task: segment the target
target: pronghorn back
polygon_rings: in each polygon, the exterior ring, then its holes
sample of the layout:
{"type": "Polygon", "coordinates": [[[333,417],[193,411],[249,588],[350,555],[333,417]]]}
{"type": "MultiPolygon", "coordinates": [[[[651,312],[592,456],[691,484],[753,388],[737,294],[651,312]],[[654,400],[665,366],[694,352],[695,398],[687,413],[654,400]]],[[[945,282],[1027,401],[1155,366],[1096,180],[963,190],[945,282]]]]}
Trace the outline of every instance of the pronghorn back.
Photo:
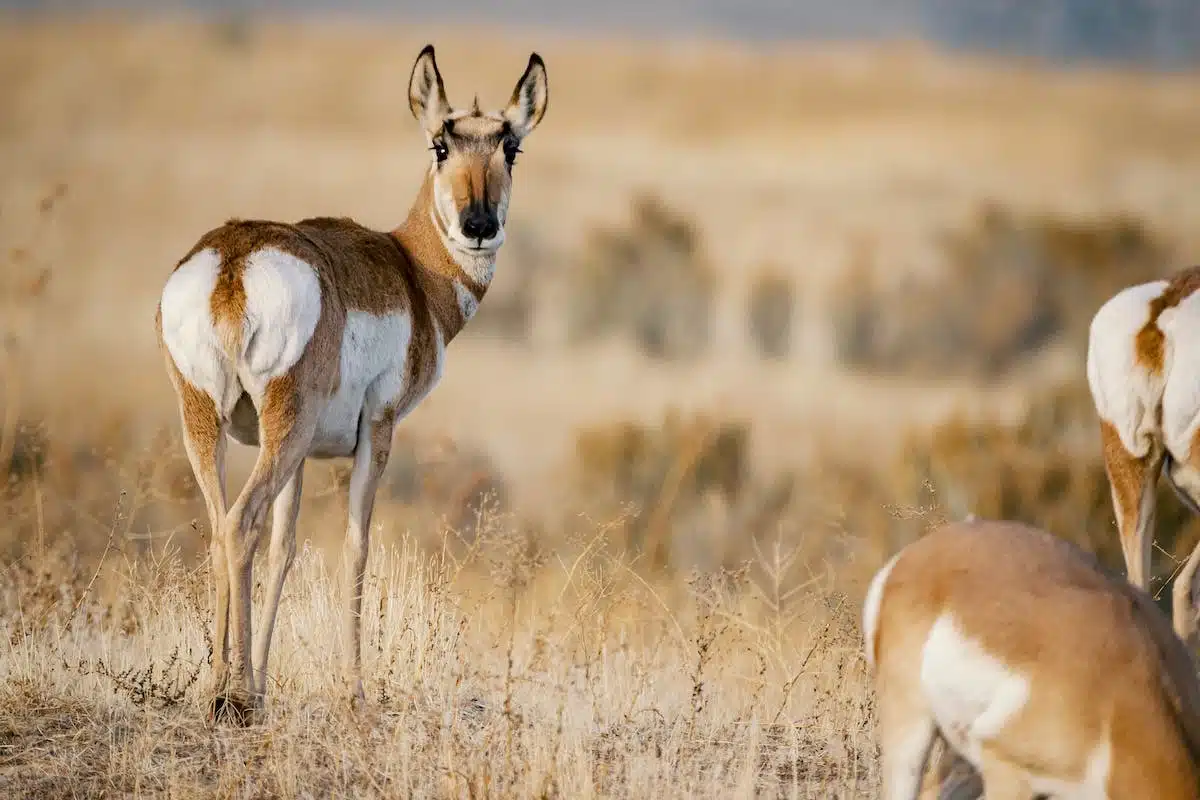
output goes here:
{"type": "Polygon", "coordinates": [[[990,797],[1039,793],[1091,797],[1200,798],[1200,687],[1193,658],[1147,594],[1105,571],[1090,554],[1045,532],[1015,523],[979,521],[947,525],[910,545],[876,574],[864,605],[864,643],[878,690],[887,797],[911,797],[935,731],[983,774],[990,797]]]}

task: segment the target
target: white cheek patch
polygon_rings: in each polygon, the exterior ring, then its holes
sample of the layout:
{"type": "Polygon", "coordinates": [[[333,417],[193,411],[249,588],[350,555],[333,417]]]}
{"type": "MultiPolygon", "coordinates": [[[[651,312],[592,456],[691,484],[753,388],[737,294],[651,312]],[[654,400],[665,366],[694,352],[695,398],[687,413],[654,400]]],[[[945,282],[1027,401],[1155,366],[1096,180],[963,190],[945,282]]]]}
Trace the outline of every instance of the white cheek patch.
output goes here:
{"type": "Polygon", "coordinates": [[[470,250],[470,244],[464,238],[459,225],[458,215],[451,190],[442,185],[442,181],[435,174],[433,187],[434,205],[430,212],[434,226],[443,245],[452,258],[472,280],[485,285],[489,284],[494,275],[496,253],[504,241],[505,233],[502,225],[496,236],[490,240],[488,248],[477,252],[470,250]]]}

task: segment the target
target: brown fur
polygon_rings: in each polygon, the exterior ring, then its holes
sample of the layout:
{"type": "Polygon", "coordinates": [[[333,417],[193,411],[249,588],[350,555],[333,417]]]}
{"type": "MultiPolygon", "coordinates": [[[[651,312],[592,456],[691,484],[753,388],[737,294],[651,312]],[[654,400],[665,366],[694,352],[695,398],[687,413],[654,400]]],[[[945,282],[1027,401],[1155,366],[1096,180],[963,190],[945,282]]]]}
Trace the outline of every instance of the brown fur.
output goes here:
{"type": "Polygon", "coordinates": [[[1137,335],[1135,345],[1135,356],[1137,363],[1155,374],[1161,374],[1164,368],[1165,356],[1165,335],[1157,324],[1160,316],[1166,310],[1175,307],[1200,288],[1200,266],[1194,266],[1177,272],[1170,280],[1163,292],[1150,303],[1148,320],[1137,335]]]}
{"type": "Polygon", "coordinates": [[[1138,534],[1140,523],[1147,522],[1152,529],[1152,519],[1142,521],[1141,514],[1154,515],[1152,502],[1143,509],[1143,501],[1148,493],[1154,493],[1163,458],[1162,447],[1152,446],[1146,457],[1138,458],[1126,449],[1114,425],[1102,419],[1100,423],[1101,440],[1106,472],[1109,479],[1115,511],[1118,517],[1118,528],[1125,560],[1132,583],[1145,587],[1150,567],[1145,546],[1150,542],[1142,542],[1138,534]]]}
{"type": "Polygon", "coordinates": [[[1012,778],[1013,764],[1040,774],[1079,779],[1087,758],[1108,730],[1113,750],[1108,793],[1113,797],[1200,798],[1200,689],[1195,661],[1146,593],[1104,570],[1088,553],[1045,532],[1015,523],[984,522],[949,524],[907,547],[887,578],[878,623],[879,676],[884,685],[905,686],[919,666],[920,650],[934,621],[944,612],[952,612],[958,628],[993,657],[1032,679],[1029,703],[994,739],[985,757],[996,773],[1012,778]]]}

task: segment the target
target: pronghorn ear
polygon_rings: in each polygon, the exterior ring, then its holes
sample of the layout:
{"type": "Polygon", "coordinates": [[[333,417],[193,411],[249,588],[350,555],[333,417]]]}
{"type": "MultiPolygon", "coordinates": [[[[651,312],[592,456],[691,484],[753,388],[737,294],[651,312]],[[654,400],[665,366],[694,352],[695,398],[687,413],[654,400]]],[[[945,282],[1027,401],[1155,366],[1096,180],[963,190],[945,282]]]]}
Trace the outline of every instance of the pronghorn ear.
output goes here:
{"type": "Polygon", "coordinates": [[[536,52],[531,54],[526,70],[517,84],[504,115],[517,138],[523,138],[533,131],[545,113],[548,100],[548,85],[545,64],[536,52]]]}
{"type": "Polygon", "coordinates": [[[433,133],[441,127],[442,120],[450,111],[442,78],[436,64],[433,44],[428,44],[422,50],[415,62],[410,79],[409,94],[410,109],[415,117],[427,132],[433,133]]]}

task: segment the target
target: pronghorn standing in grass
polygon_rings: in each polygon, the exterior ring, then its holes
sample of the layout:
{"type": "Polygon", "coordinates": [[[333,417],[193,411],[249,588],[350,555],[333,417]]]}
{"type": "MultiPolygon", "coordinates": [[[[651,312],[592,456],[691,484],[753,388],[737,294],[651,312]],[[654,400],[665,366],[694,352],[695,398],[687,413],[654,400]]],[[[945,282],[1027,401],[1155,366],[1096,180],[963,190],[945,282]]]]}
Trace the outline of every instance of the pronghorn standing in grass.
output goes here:
{"type": "Polygon", "coordinates": [[[405,223],[391,232],[376,232],[345,218],[313,218],[294,223],[234,220],[207,233],[179,263],[163,289],[155,323],[180,408],[187,455],[206,502],[212,530],[211,555],[216,594],[215,715],[238,719],[265,694],[268,654],[282,587],[292,560],[305,457],[352,457],[348,525],[343,555],[345,592],[343,652],[352,693],[362,700],[360,649],[361,596],[376,487],[388,460],[394,426],[428,394],[441,376],[446,346],[472,317],[493,276],[495,258],[504,238],[513,167],[522,140],[537,126],[547,109],[548,87],[544,63],[535,52],[504,111],[456,110],[449,105],[431,45],[416,59],[409,82],[409,106],[426,133],[433,161],[405,223]],[[252,473],[231,506],[225,505],[224,466],[225,436],[260,449],[252,473]],[[250,656],[252,560],[269,509],[272,513],[265,604],[250,656]]]}
{"type": "MultiPolygon", "coordinates": [[[[1148,585],[1154,529],[1156,489],[1159,474],[1163,472],[1176,493],[1193,512],[1200,513],[1200,360],[1189,349],[1200,337],[1200,267],[1192,267],[1170,278],[1125,288],[1100,307],[1090,325],[1087,364],[1088,384],[1100,418],[1101,440],[1118,528],[1129,579],[1144,590],[1148,585]]],[[[1177,574],[1173,590],[1172,616],[1176,632],[1187,641],[1194,631],[1196,620],[1192,599],[1193,585],[1200,559],[1200,544],[1177,574]]]]}
{"type": "Polygon", "coordinates": [[[876,685],[885,799],[917,798],[930,746],[938,735],[981,773],[987,799],[1029,800],[1035,797],[1192,799],[1200,797],[1200,684],[1194,659],[1147,593],[1104,571],[1090,553],[1042,531],[1011,522],[979,521],[948,524],[907,546],[874,576],[862,609],[865,650],[876,685]]]}

